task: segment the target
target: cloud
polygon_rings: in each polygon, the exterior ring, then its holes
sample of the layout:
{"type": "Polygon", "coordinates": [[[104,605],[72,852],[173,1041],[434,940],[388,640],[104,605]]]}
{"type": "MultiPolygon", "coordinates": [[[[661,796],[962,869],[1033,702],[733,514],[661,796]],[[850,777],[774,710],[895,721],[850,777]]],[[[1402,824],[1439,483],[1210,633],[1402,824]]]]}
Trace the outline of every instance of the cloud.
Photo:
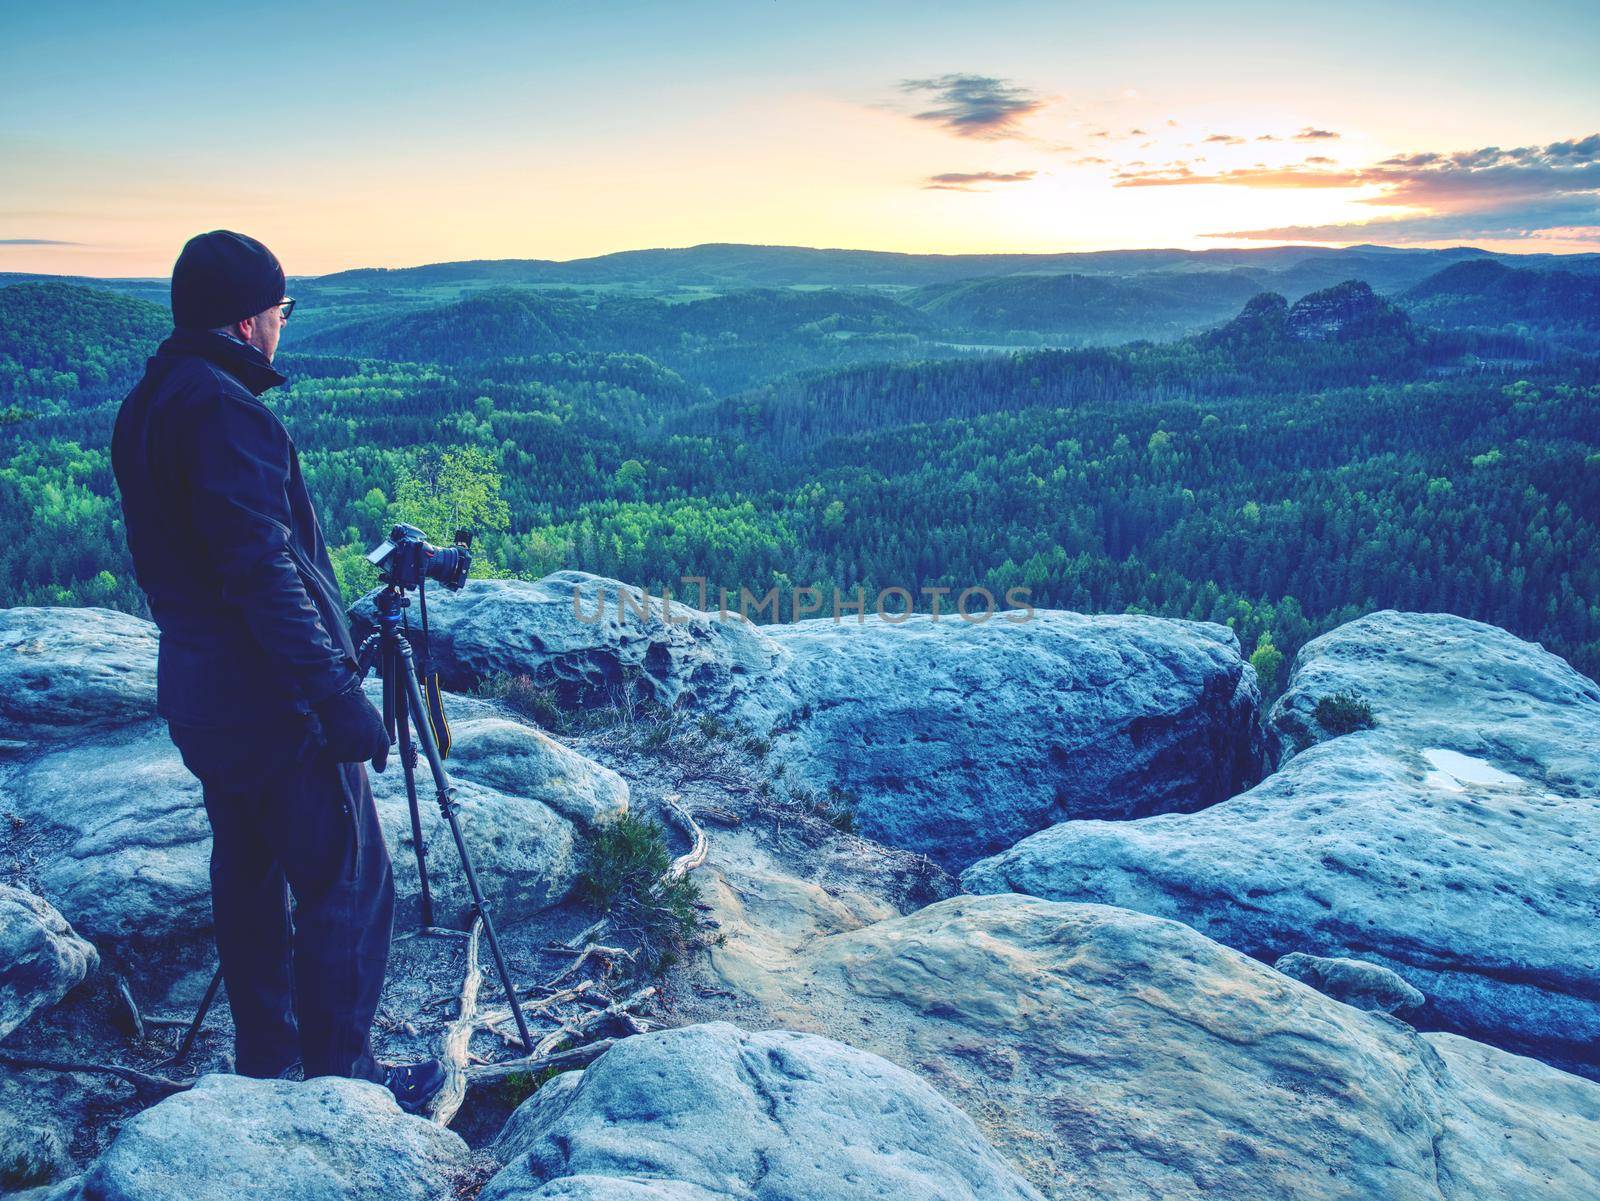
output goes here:
{"type": "Polygon", "coordinates": [[[1304,127],[1300,132],[1294,135],[1294,140],[1301,141],[1335,140],[1340,138],[1341,134],[1329,130],[1311,127],[1304,127]]]}
{"type": "Polygon", "coordinates": [[[1287,226],[1203,234],[1207,237],[1256,240],[1348,243],[1358,241],[1387,243],[1430,242],[1478,239],[1512,241],[1557,237],[1567,241],[1593,241],[1600,245],[1600,202],[1557,202],[1505,208],[1494,212],[1449,213],[1377,218],[1371,221],[1305,226],[1287,226]]]}
{"type": "Polygon", "coordinates": [[[1226,134],[1212,134],[1204,139],[1204,144],[1217,144],[1234,145],[1243,144],[1246,139],[1238,136],[1226,134]]]}
{"type": "Polygon", "coordinates": [[[38,238],[0,238],[0,246],[72,246],[83,245],[78,242],[38,238]]]}
{"type": "Polygon", "coordinates": [[[1150,171],[1123,171],[1117,173],[1115,187],[1132,187],[1190,186],[1207,184],[1267,188],[1322,188],[1358,186],[1362,182],[1359,172],[1336,172],[1306,169],[1302,164],[1279,167],[1255,166],[1211,173],[1197,173],[1187,164],[1176,164],[1150,171]]]}
{"type": "Polygon", "coordinates": [[[900,91],[916,97],[931,97],[934,106],[912,114],[914,119],[937,125],[958,136],[991,139],[1013,136],[1017,121],[1043,108],[1047,100],[1027,88],[1000,78],[968,74],[947,74],[929,78],[904,80],[899,85],[900,91]]]}
{"type": "Polygon", "coordinates": [[[1410,211],[1380,215],[1369,221],[1312,226],[1287,226],[1207,235],[1220,237],[1342,242],[1355,240],[1432,241],[1454,238],[1535,239],[1555,229],[1580,231],[1569,236],[1580,239],[1592,236],[1581,231],[1600,226],[1600,134],[1542,145],[1511,148],[1487,147],[1455,152],[1421,152],[1392,156],[1366,167],[1336,169],[1325,156],[1313,156],[1301,164],[1201,173],[1182,163],[1151,171],[1125,170],[1117,173],[1117,187],[1221,185],[1254,188],[1375,188],[1375,193],[1357,198],[1357,204],[1410,211]]]}
{"type": "Polygon", "coordinates": [[[1256,137],[1254,141],[1261,142],[1276,142],[1281,140],[1276,135],[1270,134],[1264,134],[1256,137]]]}
{"type": "Polygon", "coordinates": [[[1000,172],[986,171],[966,173],[956,172],[941,173],[928,177],[923,187],[930,190],[989,191],[984,185],[1023,183],[1032,180],[1038,174],[1033,170],[1021,170],[1012,172],[1000,172]]]}

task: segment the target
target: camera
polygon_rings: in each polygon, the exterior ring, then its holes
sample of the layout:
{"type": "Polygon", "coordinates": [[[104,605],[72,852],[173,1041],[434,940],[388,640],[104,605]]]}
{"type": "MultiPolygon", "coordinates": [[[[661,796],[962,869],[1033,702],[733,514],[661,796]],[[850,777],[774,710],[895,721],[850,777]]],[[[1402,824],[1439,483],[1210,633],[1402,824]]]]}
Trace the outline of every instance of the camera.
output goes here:
{"type": "Polygon", "coordinates": [[[454,546],[442,548],[431,545],[420,528],[405,524],[396,524],[385,539],[365,557],[379,569],[380,578],[384,583],[404,589],[418,588],[428,578],[453,591],[461,589],[466,580],[472,560],[470,549],[473,534],[465,530],[454,531],[454,546]]]}

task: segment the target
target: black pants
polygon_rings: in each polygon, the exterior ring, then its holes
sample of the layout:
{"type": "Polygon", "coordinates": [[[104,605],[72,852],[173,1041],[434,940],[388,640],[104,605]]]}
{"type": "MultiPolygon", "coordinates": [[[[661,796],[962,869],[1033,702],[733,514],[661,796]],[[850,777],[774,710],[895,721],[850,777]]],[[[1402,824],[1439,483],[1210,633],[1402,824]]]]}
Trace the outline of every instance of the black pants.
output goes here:
{"type": "Polygon", "coordinates": [[[382,1080],[370,1048],[370,1026],[381,995],[392,930],[394,895],[391,865],[363,764],[329,764],[305,749],[304,726],[294,722],[234,730],[199,729],[169,722],[169,731],[189,770],[200,780],[212,832],[211,883],[216,942],[236,1031],[236,1068],[243,1075],[270,1078],[301,1059],[306,1077],[326,1075],[382,1080]],[[292,920],[288,896],[296,901],[292,920]]]}

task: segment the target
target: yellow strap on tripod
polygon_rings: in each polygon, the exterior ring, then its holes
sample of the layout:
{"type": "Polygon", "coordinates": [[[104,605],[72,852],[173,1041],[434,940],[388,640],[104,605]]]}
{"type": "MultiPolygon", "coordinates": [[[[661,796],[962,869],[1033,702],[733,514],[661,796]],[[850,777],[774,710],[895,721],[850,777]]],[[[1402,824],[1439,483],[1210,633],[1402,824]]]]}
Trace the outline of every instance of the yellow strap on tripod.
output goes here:
{"type": "Polygon", "coordinates": [[[452,743],[450,727],[443,706],[439,675],[431,672],[426,677],[424,683],[424,692],[428,717],[434,740],[441,759],[448,757],[452,743]]]}

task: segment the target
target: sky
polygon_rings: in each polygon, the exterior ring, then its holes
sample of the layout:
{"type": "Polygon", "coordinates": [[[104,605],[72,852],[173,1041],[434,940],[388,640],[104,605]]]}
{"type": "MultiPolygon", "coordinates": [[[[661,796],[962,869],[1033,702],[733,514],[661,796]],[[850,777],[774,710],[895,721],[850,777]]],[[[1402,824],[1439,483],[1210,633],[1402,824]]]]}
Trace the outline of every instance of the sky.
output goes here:
{"type": "Polygon", "coordinates": [[[0,3],[0,271],[162,277],[187,237],[208,228],[237,228],[271,245],[292,275],[475,258],[576,258],[629,249],[734,242],[950,253],[1314,244],[1473,245],[1515,252],[1600,250],[1600,4],[1563,0],[1343,3],[987,1],[976,3],[791,0],[479,4],[345,3],[0,3]]]}

